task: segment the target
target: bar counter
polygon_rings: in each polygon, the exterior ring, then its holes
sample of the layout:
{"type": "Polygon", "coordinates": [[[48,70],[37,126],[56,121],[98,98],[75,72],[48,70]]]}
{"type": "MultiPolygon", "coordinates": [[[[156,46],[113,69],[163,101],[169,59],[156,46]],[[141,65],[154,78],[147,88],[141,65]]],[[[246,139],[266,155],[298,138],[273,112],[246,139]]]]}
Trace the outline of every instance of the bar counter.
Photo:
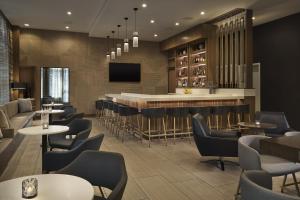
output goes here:
{"type": "Polygon", "coordinates": [[[166,94],[158,95],[140,94],[132,93],[110,94],[105,94],[106,98],[113,100],[115,102],[127,105],[133,107],[137,108],[140,110],[144,108],[167,107],[165,108],[172,107],[182,107],[203,106],[207,106],[230,105],[236,105],[245,103],[245,99],[250,97],[254,97],[254,90],[248,90],[240,89],[241,90],[232,89],[230,93],[229,89],[225,92],[221,92],[214,94],[207,94],[203,93],[193,94],[166,94]]]}

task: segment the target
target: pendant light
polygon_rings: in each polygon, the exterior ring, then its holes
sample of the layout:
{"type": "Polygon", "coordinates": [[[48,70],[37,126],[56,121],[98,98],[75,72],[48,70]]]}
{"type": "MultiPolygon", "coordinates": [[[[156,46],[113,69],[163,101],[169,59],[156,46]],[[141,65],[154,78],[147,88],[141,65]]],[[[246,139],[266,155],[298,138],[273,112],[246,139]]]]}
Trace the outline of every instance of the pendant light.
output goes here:
{"type": "Polygon", "coordinates": [[[115,31],[112,31],[113,39],[112,37],[113,41],[113,46],[112,44],[113,47],[111,49],[111,58],[113,61],[116,57],[115,48],[114,49],[115,41],[114,35],[115,31]]]}
{"type": "Polygon", "coordinates": [[[134,8],[133,11],[134,9],[135,19],[135,23],[133,35],[133,47],[138,47],[138,38],[139,40],[138,36],[138,32],[136,30],[136,15],[138,8],[134,8]]]}
{"type": "Polygon", "coordinates": [[[122,25],[117,25],[117,56],[121,56],[121,50],[122,52],[121,48],[121,44],[119,42],[119,30],[121,26],[122,25]]]}
{"type": "Polygon", "coordinates": [[[127,26],[128,18],[126,17],[124,18],[125,22],[125,32],[124,47],[124,52],[129,52],[129,40],[127,36],[127,26]]]}
{"type": "Polygon", "coordinates": [[[109,42],[110,36],[107,36],[107,48],[106,59],[108,63],[110,60],[110,54],[109,50],[110,46],[110,40],[109,42]]]}

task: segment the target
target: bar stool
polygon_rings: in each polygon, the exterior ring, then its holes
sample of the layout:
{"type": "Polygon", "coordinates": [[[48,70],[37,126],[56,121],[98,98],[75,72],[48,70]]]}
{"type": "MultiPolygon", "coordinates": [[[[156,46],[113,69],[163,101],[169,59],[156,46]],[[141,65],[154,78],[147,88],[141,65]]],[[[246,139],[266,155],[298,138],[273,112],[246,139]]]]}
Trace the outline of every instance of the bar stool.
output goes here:
{"type": "Polygon", "coordinates": [[[119,121],[119,104],[114,102],[113,103],[113,116],[111,121],[112,125],[112,134],[114,134],[115,133],[120,122],[119,121]]]}
{"type": "Polygon", "coordinates": [[[96,100],[95,104],[96,110],[96,118],[99,118],[99,120],[102,116],[103,106],[103,100],[96,100]]]}
{"type": "Polygon", "coordinates": [[[226,105],[222,105],[220,106],[216,106],[212,107],[212,114],[215,116],[215,120],[216,128],[218,131],[221,126],[222,129],[223,125],[223,117],[226,116],[227,126],[227,128],[230,128],[231,126],[230,117],[231,111],[232,113],[233,107],[231,106],[226,105]],[[219,118],[220,116],[220,120],[219,118]],[[220,121],[220,125],[219,123],[220,121]]]}
{"type": "Polygon", "coordinates": [[[103,123],[105,127],[107,126],[108,114],[108,102],[110,101],[106,100],[103,100],[103,123]]]}
{"type": "Polygon", "coordinates": [[[190,106],[189,111],[191,115],[191,116],[195,116],[194,115],[199,113],[200,114],[205,118],[210,129],[211,129],[211,121],[210,117],[212,113],[212,108],[210,107],[191,107],[190,106]]]}
{"type": "Polygon", "coordinates": [[[148,145],[150,148],[151,144],[151,138],[155,137],[159,137],[163,136],[165,140],[165,144],[167,145],[166,125],[165,124],[165,114],[166,112],[164,108],[147,108],[142,110],[141,112],[144,119],[145,117],[147,120],[148,125],[148,129],[144,132],[143,125],[144,127],[143,118],[142,120],[142,135],[147,137],[148,139],[148,145]],[[158,126],[156,127],[154,126],[157,119],[160,122],[159,127],[158,126]],[[159,128],[156,130],[151,128],[151,125],[153,128],[159,128]]]}
{"type": "Polygon", "coordinates": [[[127,122],[128,124],[127,117],[128,117],[130,113],[129,111],[129,107],[124,105],[119,105],[118,108],[118,113],[120,118],[119,125],[117,131],[117,136],[119,136],[121,130],[123,131],[122,134],[122,142],[124,142],[125,133],[128,133],[128,127],[127,122]]]}
{"type": "Polygon", "coordinates": [[[250,105],[248,104],[242,104],[240,105],[236,105],[234,108],[234,110],[237,115],[237,121],[238,123],[242,121],[240,120],[245,120],[247,114],[248,116],[248,122],[252,121],[251,120],[250,111],[250,105]]]}
{"type": "Polygon", "coordinates": [[[189,119],[189,108],[181,107],[177,107],[179,108],[167,108],[166,111],[167,117],[172,119],[172,125],[173,125],[171,130],[173,134],[173,142],[175,145],[176,136],[178,135],[182,136],[183,135],[188,135],[190,141],[191,143],[191,133],[189,119]],[[186,130],[184,130],[184,125],[183,121],[185,120],[186,122],[186,130]],[[180,123],[178,127],[176,121],[181,121],[181,129],[180,127],[180,123]],[[179,132],[176,131],[180,130],[179,131],[179,132]]]}

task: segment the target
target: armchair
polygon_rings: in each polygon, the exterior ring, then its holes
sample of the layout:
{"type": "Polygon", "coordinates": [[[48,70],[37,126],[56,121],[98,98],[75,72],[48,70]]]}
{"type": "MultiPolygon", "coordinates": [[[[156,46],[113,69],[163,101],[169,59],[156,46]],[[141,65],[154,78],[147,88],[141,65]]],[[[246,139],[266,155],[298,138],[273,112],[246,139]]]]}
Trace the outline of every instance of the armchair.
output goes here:
{"type": "Polygon", "coordinates": [[[221,168],[224,172],[224,164],[223,157],[238,157],[238,133],[233,131],[212,131],[208,128],[204,119],[202,115],[198,114],[193,116],[192,121],[194,139],[200,154],[203,156],[215,156],[220,158],[217,161],[221,164],[221,168]]]}

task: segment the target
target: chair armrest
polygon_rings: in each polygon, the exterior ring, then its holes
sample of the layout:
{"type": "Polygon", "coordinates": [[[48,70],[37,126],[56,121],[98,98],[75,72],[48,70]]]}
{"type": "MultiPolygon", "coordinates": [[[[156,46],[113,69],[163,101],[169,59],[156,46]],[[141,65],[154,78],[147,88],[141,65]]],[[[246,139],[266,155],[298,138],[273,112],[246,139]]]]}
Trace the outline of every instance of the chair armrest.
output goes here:
{"type": "Polygon", "coordinates": [[[13,138],[14,136],[14,129],[12,128],[5,128],[1,129],[3,136],[3,138],[13,138]]]}
{"type": "Polygon", "coordinates": [[[239,132],[235,131],[221,131],[213,130],[215,131],[211,131],[210,136],[212,137],[227,138],[236,138],[240,137],[241,134],[239,132]]]}

